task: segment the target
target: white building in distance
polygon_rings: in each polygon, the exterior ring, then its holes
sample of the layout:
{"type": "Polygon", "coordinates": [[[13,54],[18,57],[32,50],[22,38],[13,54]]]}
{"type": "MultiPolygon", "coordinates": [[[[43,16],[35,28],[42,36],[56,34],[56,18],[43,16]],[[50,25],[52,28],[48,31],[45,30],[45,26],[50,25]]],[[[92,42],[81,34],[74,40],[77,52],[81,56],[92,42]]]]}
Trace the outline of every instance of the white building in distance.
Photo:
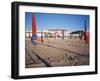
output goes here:
{"type": "MultiPolygon", "coordinates": [[[[49,30],[45,30],[39,31],[36,33],[38,38],[42,36],[45,38],[54,38],[59,39],[57,38],[61,39],[65,39],[70,37],[70,31],[65,29],[47,29],[49,30]]],[[[25,37],[32,37],[32,32],[25,32],[25,37]]]]}

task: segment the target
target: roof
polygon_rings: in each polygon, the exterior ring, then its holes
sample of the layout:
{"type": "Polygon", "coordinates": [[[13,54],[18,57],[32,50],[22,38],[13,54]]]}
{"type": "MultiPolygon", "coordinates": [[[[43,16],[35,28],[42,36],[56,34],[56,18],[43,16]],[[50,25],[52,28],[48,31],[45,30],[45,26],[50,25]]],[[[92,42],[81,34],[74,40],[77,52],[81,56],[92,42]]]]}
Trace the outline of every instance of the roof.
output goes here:
{"type": "Polygon", "coordinates": [[[83,34],[83,31],[81,30],[82,31],[78,30],[80,31],[76,31],[69,33],[72,34],[83,34]]]}
{"type": "Polygon", "coordinates": [[[59,31],[57,30],[62,31],[69,31],[65,29],[48,29],[48,31],[59,31]]]}

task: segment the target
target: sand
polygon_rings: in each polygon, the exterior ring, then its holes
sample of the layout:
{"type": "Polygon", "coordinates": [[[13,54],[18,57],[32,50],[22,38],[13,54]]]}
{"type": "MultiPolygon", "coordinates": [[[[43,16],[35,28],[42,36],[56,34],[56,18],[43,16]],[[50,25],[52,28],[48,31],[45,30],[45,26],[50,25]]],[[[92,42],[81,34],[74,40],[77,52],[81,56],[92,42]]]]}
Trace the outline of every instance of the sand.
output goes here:
{"type": "Polygon", "coordinates": [[[26,38],[25,43],[25,64],[26,68],[31,68],[46,67],[55,67],[70,66],[74,66],[89,65],[89,45],[85,44],[84,41],[85,40],[75,39],[56,39],[54,38],[44,39],[44,41],[42,44],[38,39],[37,44],[33,45],[33,44],[30,39],[31,38],[26,38]]]}

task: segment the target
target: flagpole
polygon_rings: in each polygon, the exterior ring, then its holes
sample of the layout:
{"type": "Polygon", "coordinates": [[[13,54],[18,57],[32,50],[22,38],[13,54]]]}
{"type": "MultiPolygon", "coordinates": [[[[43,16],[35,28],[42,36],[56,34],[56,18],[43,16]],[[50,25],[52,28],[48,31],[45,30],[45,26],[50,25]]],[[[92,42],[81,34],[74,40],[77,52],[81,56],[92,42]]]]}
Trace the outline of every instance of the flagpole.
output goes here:
{"type": "Polygon", "coordinates": [[[84,29],[83,34],[84,32],[84,37],[83,41],[85,54],[87,53],[86,50],[87,49],[86,46],[86,39],[87,41],[86,34],[87,30],[86,25],[86,21],[85,19],[84,25],[84,29]]]}
{"type": "Polygon", "coordinates": [[[43,31],[41,29],[41,43],[45,42],[43,40],[43,31]]]}

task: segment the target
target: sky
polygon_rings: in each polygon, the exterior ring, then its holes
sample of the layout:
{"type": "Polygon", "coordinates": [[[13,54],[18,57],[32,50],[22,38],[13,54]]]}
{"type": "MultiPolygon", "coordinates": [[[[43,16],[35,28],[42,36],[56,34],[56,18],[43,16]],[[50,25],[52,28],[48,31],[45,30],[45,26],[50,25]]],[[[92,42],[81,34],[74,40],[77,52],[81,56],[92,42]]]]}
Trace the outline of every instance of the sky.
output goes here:
{"type": "Polygon", "coordinates": [[[52,29],[65,29],[70,31],[74,31],[83,30],[84,28],[84,24],[86,20],[86,22],[87,31],[89,31],[89,24],[90,20],[89,15],[82,15],[76,14],[78,15],[72,14],[60,14],[56,13],[58,14],[52,13],[38,13],[26,12],[25,15],[25,31],[32,31],[32,14],[36,15],[35,16],[36,22],[37,31],[45,30],[52,29]]]}

